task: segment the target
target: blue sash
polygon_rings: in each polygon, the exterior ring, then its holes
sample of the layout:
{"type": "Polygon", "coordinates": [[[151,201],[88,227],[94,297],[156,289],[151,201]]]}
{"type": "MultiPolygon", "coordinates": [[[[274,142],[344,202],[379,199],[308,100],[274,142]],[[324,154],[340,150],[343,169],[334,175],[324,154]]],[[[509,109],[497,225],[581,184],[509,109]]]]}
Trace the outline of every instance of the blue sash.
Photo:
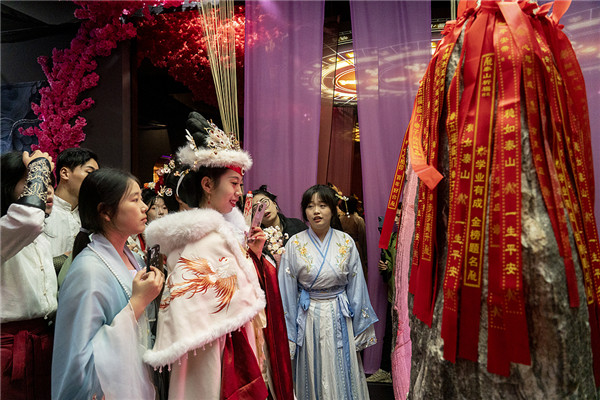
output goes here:
{"type": "Polygon", "coordinates": [[[325,253],[323,253],[311,235],[309,230],[308,235],[311,241],[321,256],[322,260],[317,274],[308,289],[305,289],[302,285],[298,285],[300,293],[298,304],[298,309],[296,323],[297,321],[297,345],[302,346],[304,342],[304,337],[307,311],[310,305],[310,295],[309,293],[318,278],[327,259],[327,255],[329,250],[330,244],[333,234],[333,229],[330,228],[325,249],[325,253]]]}

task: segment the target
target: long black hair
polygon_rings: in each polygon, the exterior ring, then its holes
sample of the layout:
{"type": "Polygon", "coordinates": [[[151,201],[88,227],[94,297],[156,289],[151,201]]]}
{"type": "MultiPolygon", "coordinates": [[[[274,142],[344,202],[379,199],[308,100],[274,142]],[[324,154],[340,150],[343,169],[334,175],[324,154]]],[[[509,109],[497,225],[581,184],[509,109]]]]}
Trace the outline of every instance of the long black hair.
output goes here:
{"type": "Polygon", "coordinates": [[[330,226],[335,229],[342,230],[342,226],[337,213],[337,200],[336,193],[330,186],[319,184],[311,187],[304,192],[301,203],[303,221],[307,222],[306,210],[314,195],[317,194],[320,200],[326,203],[331,210],[332,216],[330,223],[330,226]]]}
{"type": "Polygon", "coordinates": [[[339,208],[345,213],[347,213],[351,215],[358,211],[358,199],[353,196],[349,196],[351,197],[347,200],[340,203],[339,208]]]}
{"type": "Polygon", "coordinates": [[[132,181],[139,184],[138,180],[134,176],[127,172],[116,169],[108,168],[102,168],[90,173],[83,181],[79,193],[78,203],[80,219],[81,219],[82,231],[76,236],[73,249],[73,259],[85,248],[90,241],[89,238],[89,233],[103,233],[104,229],[102,219],[102,213],[105,213],[112,217],[116,215],[120,201],[128,191],[132,181]]]}
{"type": "Polygon", "coordinates": [[[11,204],[17,200],[14,197],[14,191],[17,184],[25,175],[26,168],[22,160],[22,152],[12,151],[2,155],[0,159],[0,169],[1,180],[0,184],[1,190],[1,194],[0,203],[2,216],[6,215],[8,209],[11,204]]]}

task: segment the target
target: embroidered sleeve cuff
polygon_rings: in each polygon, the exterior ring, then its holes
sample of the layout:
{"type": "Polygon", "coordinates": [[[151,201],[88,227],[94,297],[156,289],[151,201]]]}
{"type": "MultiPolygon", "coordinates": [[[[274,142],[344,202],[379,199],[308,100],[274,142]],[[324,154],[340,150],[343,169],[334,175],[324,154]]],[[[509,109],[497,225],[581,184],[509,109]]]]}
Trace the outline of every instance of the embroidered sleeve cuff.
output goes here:
{"type": "Polygon", "coordinates": [[[23,205],[34,207],[45,210],[47,197],[47,188],[50,183],[50,170],[51,166],[48,160],[40,157],[30,162],[27,168],[27,172],[26,183],[23,191],[16,203],[23,205]]]}

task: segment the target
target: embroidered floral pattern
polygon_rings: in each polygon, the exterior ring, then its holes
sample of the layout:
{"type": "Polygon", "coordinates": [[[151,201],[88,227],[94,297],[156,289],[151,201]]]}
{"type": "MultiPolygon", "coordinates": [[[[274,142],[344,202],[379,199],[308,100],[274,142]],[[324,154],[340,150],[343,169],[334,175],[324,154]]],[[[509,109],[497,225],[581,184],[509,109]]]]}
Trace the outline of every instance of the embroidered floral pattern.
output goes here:
{"type": "Polygon", "coordinates": [[[171,301],[176,298],[186,295],[188,299],[199,293],[207,293],[208,289],[212,288],[219,302],[219,307],[213,314],[219,312],[228,307],[237,288],[237,275],[227,275],[227,266],[229,262],[227,258],[223,257],[219,259],[220,267],[214,268],[209,261],[203,258],[199,258],[191,260],[181,256],[177,264],[184,264],[182,269],[191,273],[192,277],[187,277],[184,271],[182,274],[182,282],[176,283],[172,283],[172,274],[167,280],[166,284],[168,291],[168,295],[164,296],[159,308],[164,309],[169,307],[171,301]]]}
{"type": "Polygon", "coordinates": [[[298,250],[298,254],[299,254],[301,258],[306,264],[306,269],[309,274],[313,266],[313,258],[311,254],[309,253],[307,248],[308,242],[302,243],[301,244],[297,238],[293,241],[294,246],[296,246],[298,250]]]}
{"type": "Polygon", "coordinates": [[[281,255],[285,252],[285,248],[283,246],[283,239],[287,239],[289,238],[287,233],[283,234],[279,226],[272,227],[267,227],[263,230],[266,235],[266,245],[268,250],[273,254],[277,254],[281,255]]]}
{"type": "Polygon", "coordinates": [[[291,272],[289,267],[287,268],[286,269],[286,273],[291,277],[294,279],[296,279],[296,278],[291,272]]]}
{"type": "Polygon", "coordinates": [[[338,247],[338,253],[336,257],[336,265],[339,265],[340,271],[344,272],[347,268],[347,264],[346,261],[349,256],[350,252],[349,251],[351,247],[351,241],[347,237],[343,243],[335,242],[338,247]]]}

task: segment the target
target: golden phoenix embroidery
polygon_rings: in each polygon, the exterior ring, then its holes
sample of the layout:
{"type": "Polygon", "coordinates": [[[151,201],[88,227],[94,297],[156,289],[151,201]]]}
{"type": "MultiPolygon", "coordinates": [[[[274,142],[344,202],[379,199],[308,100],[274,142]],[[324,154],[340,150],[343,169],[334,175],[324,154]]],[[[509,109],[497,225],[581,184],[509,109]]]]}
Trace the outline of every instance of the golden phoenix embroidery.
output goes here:
{"type": "MultiPolygon", "coordinates": [[[[181,263],[185,265],[182,269],[182,282],[173,284],[170,276],[166,283],[169,293],[163,300],[160,305],[161,310],[167,308],[173,299],[186,295],[188,299],[199,293],[206,293],[210,287],[213,289],[219,302],[218,309],[212,313],[217,313],[228,307],[235,292],[237,285],[237,275],[223,276],[220,270],[215,271],[211,264],[206,259],[202,258],[191,260],[181,256],[177,263],[181,263]],[[186,277],[186,272],[189,272],[194,276],[190,278],[186,277]]],[[[228,263],[228,258],[222,257],[218,261],[224,264],[228,263]]]]}

